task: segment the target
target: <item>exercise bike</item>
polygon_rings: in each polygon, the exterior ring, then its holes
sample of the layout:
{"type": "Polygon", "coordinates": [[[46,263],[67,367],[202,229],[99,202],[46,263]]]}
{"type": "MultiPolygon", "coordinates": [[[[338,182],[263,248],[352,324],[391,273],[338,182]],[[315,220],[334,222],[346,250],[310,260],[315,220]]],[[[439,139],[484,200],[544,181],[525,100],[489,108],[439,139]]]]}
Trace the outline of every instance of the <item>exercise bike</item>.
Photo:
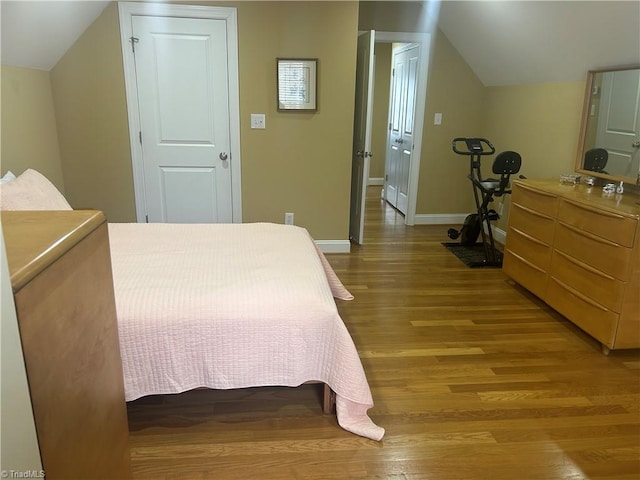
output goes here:
{"type": "Polygon", "coordinates": [[[467,216],[461,229],[457,230],[452,228],[448,230],[448,238],[455,239],[460,238],[461,244],[467,246],[475,245],[480,234],[481,235],[485,259],[470,266],[493,266],[500,267],[502,263],[502,256],[496,251],[491,222],[499,219],[499,215],[494,209],[490,209],[489,205],[495,197],[499,197],[511,193],[509,182],[510,176],[519,172],[521,165],[521,156],[515,151],[505,151],[498,154],[493,161],[492,170],[493,174],[500,175],[500,179],[482,177],[481,166],[481,157],[493,155],[496,151],[493,145],[486,139],[457,137],[452,140],[452,149],[457,155],[469,156],[470,169],[468,178],[472,183],[475,202],[478,211],[467,216]],[[462,143],[466,148],[461,148],[462,143]]]}

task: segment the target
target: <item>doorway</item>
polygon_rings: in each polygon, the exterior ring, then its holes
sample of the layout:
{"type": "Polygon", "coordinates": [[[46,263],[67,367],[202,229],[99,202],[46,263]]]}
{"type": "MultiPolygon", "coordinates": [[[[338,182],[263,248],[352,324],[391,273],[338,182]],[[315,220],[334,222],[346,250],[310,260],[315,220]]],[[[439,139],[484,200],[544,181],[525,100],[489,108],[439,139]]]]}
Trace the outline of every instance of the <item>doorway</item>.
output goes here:
{"type": "MultiPolygon", "coordinates": [[[[420,169],[420,159],[421,155],[427,80],[428,63],[431,35],[427,33],[385,32],[372,32],[374,36],[374,43],[376,50],[380,44],[390,48],[393,43],[412,44],[419,47],[419,54],[416,65],[415,106],[413,113],[412,138],[407,147],[411,147],[411,159],[406,170],[407,185],[405,193],[404,206],[407,210],[403,221],[407,225],[415,225],[418,178],[420,169]]],[[[384,133],[376,133],[372,142],[373,146],[370,157],[372,164],[370,178],[360,179],[361,183],[360,190],[366,189],[369,184],[381,186],[384,182],[386,173],[376,173],[376,167],[386,156],[386,146],[376,146],[376,138],[384,136],[383,144],[386,145],[388,126],[388,109],[384,107],[384,133]]],[[[372,89],[380,99],[380,94],[388,100],[392,93],[388,84],[380,87],[376,78],[372,89]]],[[[361,223],[365,221],[364,211],[356,212],[358,204],[352,201],[351,210],[351,219],[358,218],[361,223]]],[[[358,236],[351,234],[358,231],[357,226],[352,222],[350,236],[352,240],[358,236]]],[[[375,58],[375,69],[382,68],[380,60],[375,58]]],[[[374,102],[374,116],[379,116],[380,112],[374,102]]],[[[359,238],[355,243],[364,243],[364,238],[359,238]]],[[[352,194],[354,186],[358,184],[357,180],[352,183],[352,194]]],[[[362,202],[361,206],[364,210],[366,202],[362,202]]],[[[360,100],[360,104],[366,104],[365,100],[360,100]]],[[[392,58],[389,57],[389,66],[392,58]]]]}

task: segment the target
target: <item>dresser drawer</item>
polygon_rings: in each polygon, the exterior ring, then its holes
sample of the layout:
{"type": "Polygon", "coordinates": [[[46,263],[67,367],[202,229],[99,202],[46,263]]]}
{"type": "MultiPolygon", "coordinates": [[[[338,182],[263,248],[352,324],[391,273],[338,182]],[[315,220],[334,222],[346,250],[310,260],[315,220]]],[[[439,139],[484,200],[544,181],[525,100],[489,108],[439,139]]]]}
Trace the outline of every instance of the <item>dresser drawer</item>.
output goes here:
{"type": "Polygon", "coordinates": [[[552,277],[549,281],[549,286],[547,296],[545,300],[550,306],[569,319],[575,324],[611,349],[614,344],[619,315],[592,300],[552,277]]]}
{"type": "Polygon", "coordinates": [[[558,197],[551,193],[535,189],[517,183],[513,185],[512,194],[512,203],[516,203],[536,211],[544,215],[551,217],[555,217],[557,214],[558,197]]]}
{"type": "Polygon", "coordinates": [[[515,228],[510,226],[508,232],[506,239],[506,248],[514,253],[523,259],[545,271],[548,270],[551,261],[552,247],[549,245],[515,228]]]}
{"type": "Polygon", "coordinates": [[[532,264],[507,248],[504,253],[503,264],[503,272],[509,276],[518,283],[538,297],[543,298],[545,294],[547,282],[547,275],[546,271],[532,264]]]}
{"type": "Polygon", "coordinates": [[[624,281],[628,280],[631,269],[632,250],[625,247],[588,233],[558,221],[555,235],[554,248],[604,273],[624,281]]]}
{"type": "Polygon", "coordinates": [[[555,220],[554,218],[519,203],[512,203],[509,216],[509,226],[514,228],[525,234],[549,245],[553,243],[555,220]]]}
{"type": "Polygon", "coordinates": [[[558,220],[606,239],[612,242],[629,247],[633,246],[637,222],[635,218],[628,217],[601,209],[595,209],[587,205],[575,203],[569,200],[563,199],[560,203],[558,213],[558,220]]]}
{"type": "Polygon", "coordinates": [[[615,278],[605,274],[585,264],[566,254],[556,250],[553,254],[551,262],[550,275],[569,287],[579,292],[610,310],[620,313],[625,289],[625,283],[615,278]]]}

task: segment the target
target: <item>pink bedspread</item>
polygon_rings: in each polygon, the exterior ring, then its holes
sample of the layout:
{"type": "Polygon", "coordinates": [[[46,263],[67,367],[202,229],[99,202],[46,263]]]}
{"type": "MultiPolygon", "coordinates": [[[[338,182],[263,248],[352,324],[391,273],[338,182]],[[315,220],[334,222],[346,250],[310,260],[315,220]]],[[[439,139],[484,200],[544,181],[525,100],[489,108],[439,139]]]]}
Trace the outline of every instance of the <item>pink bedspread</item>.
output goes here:
{"type": "Polygon", "coordinates": [[[254,224],[110,224],[109,229],[118,322],[127,402],[146,395],[178,393],[199,387],[225,389],[261,386],[296,386],[311,380],[325,382],[335,391],[338,422],[345,430],[380,441],[385,431],[372,422],[366,412],[374,405],[364,371],[352,339],[339,315],[333,298],[352,299],[305,229],[293,226],[259,223],[254,224]]]}

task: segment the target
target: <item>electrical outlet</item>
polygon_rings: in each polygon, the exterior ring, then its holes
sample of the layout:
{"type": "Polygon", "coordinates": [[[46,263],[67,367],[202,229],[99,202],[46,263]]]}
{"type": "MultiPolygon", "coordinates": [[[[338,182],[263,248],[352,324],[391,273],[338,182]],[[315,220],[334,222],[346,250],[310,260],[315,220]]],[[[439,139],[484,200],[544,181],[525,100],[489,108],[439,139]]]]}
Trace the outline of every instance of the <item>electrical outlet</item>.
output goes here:
{"type": "Polygon", "coordinates": [[[290,213],[285,213],[285,216],[284,221],[286,225],[293,225],[294,223],[294,213],[292,213],[288,212],[290,213]]]}

